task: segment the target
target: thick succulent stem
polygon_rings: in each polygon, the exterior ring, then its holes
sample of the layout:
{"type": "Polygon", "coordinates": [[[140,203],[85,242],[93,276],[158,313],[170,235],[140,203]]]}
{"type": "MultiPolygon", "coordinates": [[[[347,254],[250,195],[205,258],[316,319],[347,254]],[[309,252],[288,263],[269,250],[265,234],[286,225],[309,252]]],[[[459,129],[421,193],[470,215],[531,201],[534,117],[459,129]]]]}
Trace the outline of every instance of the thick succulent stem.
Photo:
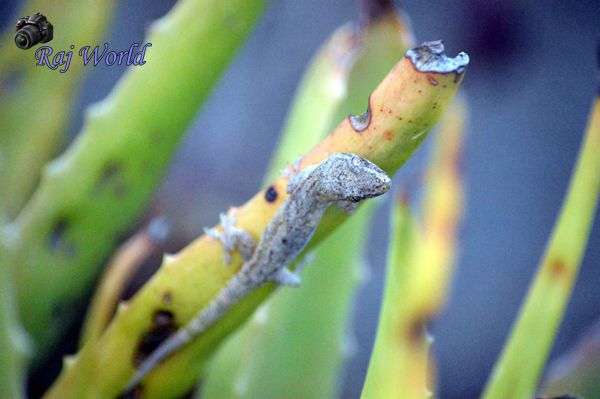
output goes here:
{"type": "Polygon", "coordinates": [[[345,332],[350,309],[349,293],[353,293],[359,278],[355,268],[362,266],[366,232],[373,206],[360,208],[355,216],[319,245],[302,274],[302,286],[294,290],[288,289],[275,293],[267,303],[263,304],[239,334],[226,342],[226,352],[220,351],[211,366],[208,377],[202,386],[200,397],[204,399],[247,398],[275,399],[280,398],[335,398],[339,390],[338,382],[340,366],[348,353],[348,337],[345,332]],[[343,270],[346,275],[341,276],[339,270],[343,270]],[[317,293],[311,297],[306,293],[317,293]]]}
{"type": "MultiPolygon", "coordinates": [[[[312,398],[336,397],[340,368],[347,355],[344,345],[348,340],[346,331],[352,297],[359,281],[358,277],[363,261],[363,244],[371,212],[363,208],[348,224],[341,227],[311,254],[311,260],[302,275],[302,287],[297,290],[284,290],[271,298],[252,319],[220,348],[203,383],[199,397],[206,399],[246,397],[267,398],[293,397],[312,398]]],[[[333,36],[307,72],[296,97],[269,175],[273,178],[283,165],[282,160],[293,159],[299,149],[308,150],[324,133],[327,126],[332,125],[334,110],[339,119],[364,106],[364,101],[398,59],[413,43],[406,43],[406,23],[392,8],[365,18],[359,29],[349,33],[347,28],[342,28],[333,36]],[[339,40],[341,32],[348,32],[349,38],[339,40]],[[329,97],[328,106],[315,106],[329,97]],[[338,88],[323,94],[323,88],[338,88]],[[336,94],[343,91],[348,93],[344,98],[336,94]],[[345,43],[352,43],[349,53],[346,49],[345,43]]],[[[372,203],[364,208],[374,208],[372,203]]]]}
{"type": "Polygon", "coordinates": [[[596,98],[589,123],[565,200],[545,253],[510,336],[489,380],[483,397],[487,399],[530,398],[534,396],[538,383],[567,304],[577,275],[597,206],[600,189],[600,98],[596,98]]]}
{"type": "Polygon", "coordinates": [[[366,399],[390,398],[423,399],[430,397],[430,391],[434,391],[433,374],[429,351],[430,342],[426,330],[427,323],[437,314],[445,302],[456,252],[458,227],[462,211],[462,183],[459,158],[461,153],[464,124],[464,106],[461,101],[450,108],[441,124],[442,128],[436,142],[434,155],[429,170],[423,209],[423,230],[419,230],[403,195],[395,204],[392,216],[392,233],[384,297],[376,340],[361,398],[366,399]]]}
{"type": "Polygon", "coordinates": [[[403,288],[410,285],[411,272],[415,270],[416,249],[422,239],[421,232],[407,202],[402,199],[394,203],[391,224],[391,234],[384,297],[375,345],[372,354],[361,398],[381,398],[386,397],[425,398],[427,386],[427,358],[429,346],[423,322],[413,326],[409,317],[413,315],[406,308],[403,288]]]}
{"type": "MultiPolygon", "coordinates": [[[[292,105],[279,143],[266,176],[266,183],[277,177],[288,160],[293,159],[300,153],[307,151],[325,135],[337,108],[346,95],[348,74],[359,49],[358,30],[347,24],[337,30],[316,54],[303,76],[292,105]]],[[[303,272],[301,290],[283,290],[268,300],[252,320],[247,323],[219,349],[211,363],[211,367],[199,393],[201,398],[233,398],[243,394],[248,399],[259,384],[262,398],[271,396],[264,389],[262,368],[256,366],[277,363],[278,370],[282,371],[293,365],[294,354],[289,350],[280,352],[274,349],[272,330],[277,329],[288,320],[289,306],[300,309],[289,302],[301,300],[307,294],[323,295],[320,289],[315,293],[313,287],[318,281],[310,278],[311,271],[303,272]]],[[[312,370],[319,369],[317,375],[322,383],[312,383],[314,391],[325,390],[331,372],[327,372],[331,367],[329,362],[314,361],[307,358],[306,365],[312,364],[312,370]]],[[[313,331],[311,319],[319,319],[320,326],[331,326],[331,319],[326,324],[314,313],[295,314],[293,322],[300,320],[305,323],[306,331],[313,331]]],[[[278,331],[282,342],[295,339],[299,332],[292,328],[278,331]]],[[[280,385],[272,383],[277,379],[269,377],[269,392],[277,392],[280,385]]],[[[317,248],[316,260],[321,259],[320,253],[325,250],[324,245],[317,248]]],[[[280,382],[287,386],[287,393],[291,393],[288,378],[280,382]]],[[[309,271],[318,266],[315,261],[309,261],[309,271]]],[[[343,284],[337,285],[336,294],[344,291],[343,284]]],[[[317,356],[331,350],[316,350],[317,356]]],[[[302,376],[315,381],[311,374],[302,376]]],[[[293,349],[305,350],[298,346],[289,346],[293,349]]],[[[329,360],[338,361],[333,355],[329,360]]],[[[302,397],[307,397],[304,389],[302,397]]],[[[272,372],[273,367],[266,366],[272,372]]],[[[328,264],[328,271],[333,266],[328,264]]],[[[347,261],[352,262],[351,256],[347,261]]]]}
{"type": "Polygon", "coordinates": [[[81,335],[80,346],[88,342],[97,340],[105,329],[114,314],[126,287],[142,264],[152,255],[162,252],[162,247],[169,234],[169,228],[165,220],[161,218],[155,218],[146,226],[121,245],[109,263],[97,287],[86,315],[81,335]]]}
{"type": "Polygon", "coordinates": [[[146,50],[145,65],[130,68],[106,99],[88,111],[83,129],[76,140],[62,156],[48,165],[44,171],[41,182],[33,197],[6,232],[8,250],[7,259],[14,271],[19,294],[20,311],[25,327],[32,335],[39,349],[50,349],[72,317],[74,310],[88,291],[106,257],[111,253],[119,237],[135,222],[160,179],[174,151],[201,104],[247,35],[265,5],[265,0],[242,1],[182,0],[164,17],[151,26],[146,42],[153,45],[146,50]],[[191,24],[190,16],[197,16],[191,24]]]}
{"type": "MultiPolygon", "coordinates": [[[[150,340],[162,337],[183,325],[211,301],[241,265],[241,258],[236,254],[231,265],[224,267],[222,247],[219,242],[207,236],[202,236],[175,255],[166,257],[161,268],[155,275],[117,315],[102,337],[96,342],[85,346],[61,375],[48,394],[46,398],[62,398],[79,397],[85,394],[92,397],[112,397],[117,395],[133,373],[137,364],[153,349],[144,344],[150,340]],[[93,371],[99,368],[105,371],[100,375],[93,371]],[[167,294],[170,300],[167,304],[164,299],[167,294]]],[[[459,87],[468,58],[465,54],[459,55],[460,67],[453,71],[422,71],[414,65],[415,53],[434,51],[435,60],[447,57],[436,49],[435,43],[425,43],[420,47],[410,51],[391,71],[371,95],[368,109],[362,118],[347,118],[328,136],[305,155],[299,163],[300,171],[323,160],[332,153],[341,152],[353,153],[369,160],[381,167],[386,173],[393,174],[409,157],[443,113],[459,87]]],[[[145,379],[138,388],[145,398],[162,397],[175,397],[186,392],[202,371],[209,356],[221,340],[247,318],[258,305],[274,289],[271,284],[255,291],[243,300],[220,321],[182,350],[166,361],[145,379]]],[[[286,196],[287,178],[281,176],[236,211],[237,226],[258,239],[286,196]]],[[[342,210],[332,209],[324,217],[307,250],[317,244],[346,218],[342,210]]]]}
{"type": "MultiPolygon", "coordinates": [[[[0,147],[3,154],[0,164],[0,215],[6,219],[14,218],[33,191],[45,163],[56,154],[66,133],[78,87],[84,72],[83,62],[71,62],[67,74],[37,65],[34,56],[36,48],[24,51],[16,47],[14,41],[14,26],[11,22],[9,31],[3,36],[0,51],[3,75],[0,79],[0,147]]],[[[50,44],[55,51],[73,51],[75,59],[80,47],[100,42],[105,28],[113,13],[113,1],[77,0],[54,2],[38,0],[28,2],[22,8],[20,16],[29,15],[42,10],[58,31],[50,44]]]]}

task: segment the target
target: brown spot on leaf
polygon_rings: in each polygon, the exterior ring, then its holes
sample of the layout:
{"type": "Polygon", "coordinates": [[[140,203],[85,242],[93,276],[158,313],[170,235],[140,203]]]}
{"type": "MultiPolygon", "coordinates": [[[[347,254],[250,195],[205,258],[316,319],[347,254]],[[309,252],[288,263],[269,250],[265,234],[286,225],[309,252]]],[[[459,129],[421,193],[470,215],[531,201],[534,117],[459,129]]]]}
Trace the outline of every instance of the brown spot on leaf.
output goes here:
{"type": "Polygon", "coordinates": [[[559,280],[564,278],[567,272],[567,266],[563,261],[559,260],[553,260],[549,265],[549,271],[551,276],[556,279],[559,280]]]}
{"type": "Polygon", "coordinates": [[[265,200],[270,203],[271,203],[277,200],[278,196],[278,193],[276,189],[273,185],[272,185],[268,187],[265,192],[265,200]]]}
{"type": "Polygon", "coordinates": [[[165,291],[162,296],[162,303],[165,305],[170,305],[172,302],[172,295],[170,291],[165,291]]]}
{"type": "Polygon", "coordinates": [[[178,326],[175,322],[173,313],[165,310],[157,310],[153,316],[153,323],[151,329],[142,336],[133,357],[133,364],[137,367],[172,334],[176,332],[178,328],[178,326]]]}
{"type": "Polygon", "coordinates": [[[104,180],[102,181],[108,182],[115,179],[121,172],[121,166],[117,163],[108,163],[103,170],[101,177],[101,181],[104,180]]]}
{"type": "Polygon", "coordinates": [[[406,335],[408,341],[411,345],[415,346],[421,343],[425,337],[425,331],[426,325],[428,318],[424,314],[413,319],[408,326],[407,333],[407,337],[406,335]]]}
{"type": "Polygon", "coordinates": [[[49,240],[49,244],[51,249],[55,250],[59,249],[64,238],[65,233],[68,227],[68,222],[66,218],[59,218],[54,224],[52,228],[49,240]]]}
{"type": "Polygon", "coordinates": [[[75,245],[66,238],[66,234],[68,230],[70,225],[69,220],[65,217],[60,217],[54,224],[51,229],[50,234],[48,240],[48,245],[50,250],[54,252],[60,252],[64,255],[69,256],[69,257],[75,255],[75,245]]]}
{"type": "Polygon", "coordinates": [[[392,140],[394,135],[392,131],[390,130],[386,130],[383,135],[383,138],[388,141],[390,141],[392,140]]]}
{"type": "Polygon", "coordinates": [[[438,85],[438,81],[433,77],[431,75],[427,75],[427,79],[431,85],[436,86],[438,85]]]}
{"type": "Polygon", "coordinates": [[[94,195],[98,195],[107,189],[112,188],[114,193],[117,198],[123,198],[127,193],[127,188],[123,178],[123,173],[122,166],[116,162],[109,162],[104,167],[100,175],[100,177],[93,190],[94,195]]]}

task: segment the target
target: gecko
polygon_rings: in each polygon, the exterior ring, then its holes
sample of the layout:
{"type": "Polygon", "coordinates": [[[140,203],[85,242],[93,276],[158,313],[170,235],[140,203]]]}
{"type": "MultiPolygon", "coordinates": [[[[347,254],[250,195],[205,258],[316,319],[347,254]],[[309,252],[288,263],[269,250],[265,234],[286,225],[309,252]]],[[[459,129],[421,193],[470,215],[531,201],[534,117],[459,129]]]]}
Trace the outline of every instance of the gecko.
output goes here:
{"type": "Polygon", "coordinates": [[[334,153],[318,164],[307,167],[300,172],[290,174],[286,190],[289,195],[265,229],[258,244],[242,229],[235,227],[235,217],[221,215],[222,233],[214,229],[207,229],[208,235],[220,240],[224,249],[224,263],[230,263],[230,251],[238,250],[244,262],[238,271],[217,294],[214,299],[184,326],[168,338],[142,362],[124,390],[130,391],[161,362],[209,328],[249,293],[272,280],[278,284],[296,287],[300,285],[300,277],[287,267],[307,245],[327,208],[336,205],[351,214],[360,201],[379,196],[390,190],[391,181],[385,172],[371,162],[354,154],[344,153],[334,153]]]}

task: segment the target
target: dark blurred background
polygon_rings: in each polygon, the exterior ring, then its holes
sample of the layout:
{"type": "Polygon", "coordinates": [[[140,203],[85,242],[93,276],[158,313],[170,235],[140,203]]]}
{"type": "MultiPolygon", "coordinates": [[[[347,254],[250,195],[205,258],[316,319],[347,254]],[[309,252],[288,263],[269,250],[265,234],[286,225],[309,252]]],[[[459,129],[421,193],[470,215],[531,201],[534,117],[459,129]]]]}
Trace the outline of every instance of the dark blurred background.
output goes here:
{"type": "MultiPolygon", "coordinates": [[[[597,88],[595,48],[600,35],[600,1],[497,1],[475,0],[407,1],[402,4],[411,18],[417,41],[444,39],[449,55],[465,50],[472,58],[463,86],[471,109],[464,166],[467,189],[466,212],[461,234],[460,253],[449,304],[432,327],[443,399],[477,397],[502,345],[535,270],[563,198],[580,143],[590,105],[597,88]]],[[[151,206],[151,212],[163,212],[185,238],[199,234],[204,226],[215,224],[219,211],[243,202],[257,191],[299,79],[313,52],[337,26],[358,17],[356,3],[348,0],[273,0],[268,10],[192,126],[151,206]]],[[[356,301],[354,333],[358,347],[346,370],[343,398],[359,397],[376,328],[385,264],[389,200],[376,215],[369,239],[370,278],[362,287],[356,301]]],[[[555,346],[553,357],[565,351],[600,315],[600,223],[596,220],[578,282],[555,346]]],[[[134,41],[142,41],[149,22],[167,12],[174,2],[161,0],[120,0],[107,40],[112,48],[126,48],[134,41]]],[[[71,138],[81,127],[83,109],[106,95],[125,69],[101,67],[88,69],[71,126],[71,138]]],[[[424,145],[396,180],[418,173],[428,154],[424,145]]],[[[0,1],[0,23],[11,24],[18,1],[0,1]]]]}

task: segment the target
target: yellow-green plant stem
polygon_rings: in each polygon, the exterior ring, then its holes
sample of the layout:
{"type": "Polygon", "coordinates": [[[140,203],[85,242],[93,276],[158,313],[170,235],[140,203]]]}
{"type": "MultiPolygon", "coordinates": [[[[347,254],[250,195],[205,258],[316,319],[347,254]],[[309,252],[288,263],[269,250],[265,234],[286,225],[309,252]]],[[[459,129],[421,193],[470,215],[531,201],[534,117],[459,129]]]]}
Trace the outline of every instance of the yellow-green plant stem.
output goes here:
{"type": "MultiPolygon", "coordinates": [[[[288,302],[308,293],[317,294],[313,299],[317,300],[324,293],[319,289],[316,293],[312,286],[319,282],[309,277],[316,273],[311,271],[318,265],[311,261],[303,275],[302,290],[283,290],[263,304],[262,310],[222,345],[212,360],[210,369],[199,393],[199,397],[221,399],[238,397],[243,392],[246,399],[262,381],[262,369],[257,369],[257,365],[277,361],[280,372],[292,365],[287,351],[279,353],[271,351],[273,329],[280,330],[276,333],[287,341],[288,335],[311,334],[314,326],[306,311],[294,316],[294,320],[288,319],[288,302]],[[304,323],[303,330],[295,331],[291,327],[280,331],[281,324],[300,319],[304,323]],[[267,314],[268,318],[261,316],[267,314]]],[[[324,136],[335,111],[346,94],[347,78],[359,47],[358,31],[349,23],[334,32],[313,58],[300,83],[279,143],[266,176],[266,183],[276,177],[289,160],[308,150],[324,136]]],[[[313,390],[327,390],[326,384],[330,378],[331,364],[308,360],[313,369],[321,368],[316,374],[322,383],[311,384],[313,390]]],[[[269,376],[271,393],[281,387],[269,376]]],[[[324,244],[316,250],[318,259],[326,249],[324,244]]],[[[325,324],[316,314],[321,327],[331,326],[331,321],[325,324]]],[[[343,284],[330,292],[343,293],[343,284]]],[[[260,394],[263,399],[271,395],[263,390],[260,394]]],[[[337,365],[337,356],[329,356],[331,361],[337,365]]],[[[286,393],[294,395],[293,390],[289,386],[286,393]]],[[[291,349],[305,350],[310,349],[303,346],[291,349]]],[[[304,378],[315,379],[303,373],[304,378]]],[[[287,384],[287,379],[280,383],[287,384]]],[[[329,263],[328,268],[335,266],[329,263]]]]}
{"type": "Polygon", "coordinates": [[[14,42],[14,26],[11,20],[9,32],[4,35],[0,47],[1,63],[5,63],[0,80],[0,149],[2,153],[0,164],[0,214],[7,220],[14,218],[34,189],[43,165],[57,153],[60,144],[66,133],[74,101],[77,97],[78,87],[85,69],[77,53],[82,46],[93,46],[105,43],[101,39],[113,12],[113,1],[79,0],[68,0],[59,2],[38,1],[28,1],[22,9],[20,16],[30,15],[41,10],[55,27],[55,34],[50,44],[54,51],[50,58],[60,51],[73,51],[73,57],[66,74],[44,66],[38,66],[34,55],[40,46],[27,50],[19,49],[14,42]]]}
{"type": "Polygon", "coordinates": [[[357,267],[362,265],[366,234],[373,206],[361,208],[356,214],[318,247],[302,274],[302,286],[296,290],[282,290],[274,294],[255,314],[239,333],[226,343],[227,352],[219,352],[201,389],[203,399],[248,398],[275,399],[292,398],[335,398],[339,392],[339,369],[347,353],[348,338],[344,328],[347,324],[350,308],[349,301],[359,279],[357,267]],[[316,295],[310,296],[304,291],[305,287],[316,295]],[[347,275],[341,276],[339,270],[344,270],[347,275]],[[216,368],[220,374],[214,374],[216,368]]]}
{"type": "Polygon", "coordinates": [[[528,399],[534,397],[542,372],[571,293],[577,275],[597,206],[600,183],[600,99],[596,98],[589,123],[566,197],[545,254],[518,318],[505,347],[496,365],[483,395],[484,399],[528,399]]]}
{"type": "MultiPolygon", "coordinates": [[[[363,244],[366,240],[368,223],[374,203],[370,203],[343,226],[313,252],[314,261],[310,261],[302,275],[302,287],[298,290],[282,290],[268,300],[248,323],[224,343],[215,356],[199,395],[202,399],[245,398],[315,398],[336,397],[339,387],[339,371],[345,357],[343,345],[347,342],[346,331],[352,297],[358,282],[359,268],[363,261],[363,244]]],[[[288,122],[268,176],[273,178],[283,166],[285,160],[294,159],[298,150],[307,151],[325,132],[325,128],[332,124],[333,111],[340,118],[364,107],[364,101],[397,60],[413,43],[404,43],[408,35],[405,31],[406,24],[391,7],[380,14],[369,18],[345,40],[336,40],[341,31],[335,34],[307,71],[290,112],[288,122]],[[349,40],[353,43],[353,51],[344,55],[341,60],[345,65],[327,69],[329,73],[320,74],[315,66],[331,65],[331,57],[326,57],[327,53],[340,54],[349,40]],[[315,106],[329,98],[328,106],[315,106]],[[348,91],[341,104],[342,97],[335,94],[348,91]],[[323,88],[338,88],[323,94],[323,88]],[[349,82],[347,70],[351,65],[349,82]],[[344,66],[345,73],[339,73],[344,66]]]]}
{"type": "MultiPolygon", "coordinates": [[[[174,328],[184,325],[201,309],[206,306],[240,268],[242,259],[235,253],[230,265],[224,268],[222,247],[219,241],[204,235],[193,242],[177,254],[166,257],[160,269],[116,316],[99,340],[83,347],[52,387],[45,398],[116,397],[136,369],[136,360],[146,353],[140,353],[141,344],[154,335],[159,323],[163,329],[166,314],[174,328]],[[165,294],[171,299],[167,304],[164,300],[165,294]]],[[[298,166],[300,171],[323,160],[334,152],[350,152],[369,159],[391,175],[408,159],[440,117],[452,100],[462,80],[466,58],[462,55],[458,61],[439,61],[446,55],[437,54],[438,45],[427,64],[435,68],[440,65],[458,65],[455,71],[445,69],[441,72],[418,70],[409,55],[398,62],[370,96],[370,116],[368,123],[359,123],[355,118],[347,118],[322,141],[305,154],[298,166]]],[[[187,392],[202,372],[207,360],[221,340],[241,324],[272,291],[275,285],[269,284],[256,290],[245,298],[217,323],[183,349],[165,361],[144,379],[138,388],[145,398],[176,397],[187,392]]],[[[233,210],[239,228],[243,229],[257,240],[281,204],[286,198],[287,177],[279,176],[269,187],[260,191],[243,206],[233,210]]],[[[307,250],[311,249],[346,219],[344,212],[333,207],[325,215],[307,250]]],[[[434,51],[427,45],[415,50],[412,54],[434,51]]]]}
{"type": "Polygon", "coordinates": [[[99,283],[86,314],[80,340],[80,346],[89,341],[97,340],[108,325],[113,315],[127,285],[145,261],[151,256],[160,252],[161,245],[168,235],[168,227],[163,219],[158,218],[152,220],[149,224],[139,231],[120,246],[109,263],[99,283]]]}
{"type": "Polygon", "coordinates": [[[432,158],[427,170],[425,192],[422,205],[423,235],[422,245],[418,245],[419,252],[417,255],[416,264],[412,266],[416,271],[415,285],[411,288],[416,301],[414,310],[422,312],[420,316],[425,322],[438,314],[447,300],[457,250],[458,232],[463,212],[463,181],[461,167],[461,161],[467,114],[467,107],[463,98],[458,96],[448,110],[440,124],[440,130],[434,142],[432,158]]]}
{"type": "Polygon", "coordinates": [[[433,365],[429,358],[429,341],[425,326],[439,311],[445,302],[456,252],[458,226],[462,212],[462,181],[459,168],[464,126],[464,104],[458,100],[448,111],[441,124],[441,129],[434,146],[434,156],[428,169],[427,183],[423,206],[423,232],[418,227],[402,194],[394,205],[392,216],[392,234],[383,302],[376,340],[361,398],[366,399],[392,398],[415,399],[429,398],[435,389],[433,385],[433,365]]]}
{"type": "Polygon", "coordinates": [[[104,261],[113,250],[117,240],[135,222],[162,176],[174,151],[200,106],[251,29],[266,4],[265,0],[180,0],[166,16],[152,24],[145,42],[153,45],[146,50],[145,65],[131,67],[104,101],[91,107],[87,113],[83,129],[76,140],[63,155],[45,168],[41,182],[33,197],[7,231],[8,261],[15,272],[21,319],[37,344],[38,356],[43,355],[61,335],[84,298],[104,261]],[[190,16],[195,16],[194,22],[190,24],[190,16]]]}
{"type": "Polygon", "coordinates": [[[406,310],[405,286],[410,284],[411,272],[413,268],[416,248],[421,238],[419,229],[407,203],[403,201],[398,201],[394,204],[392,216],[392,232],[384,297],[376,340],[361,398],[426,398],[427,356],[429,346],[422,320],[409,320],[406,310]]]}

